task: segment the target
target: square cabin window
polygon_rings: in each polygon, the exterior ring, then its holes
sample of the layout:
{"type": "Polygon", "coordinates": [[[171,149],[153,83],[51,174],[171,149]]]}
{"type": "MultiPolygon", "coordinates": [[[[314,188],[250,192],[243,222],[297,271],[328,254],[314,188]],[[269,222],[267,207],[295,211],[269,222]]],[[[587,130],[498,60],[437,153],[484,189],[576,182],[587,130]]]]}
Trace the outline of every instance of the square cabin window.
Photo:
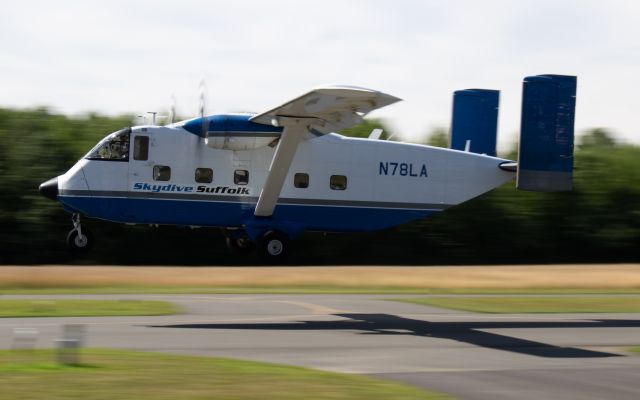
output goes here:
{"type": "Polygon", "coordinates": [[[199,183],[211,183],[213,179],[213,170],[209,168],[197,168],[195,171],[195,181],[199,183]]]}
{"type": "Polygon", "coordinates": [[[134,149],[133,156],[134,160],[144,160],[142,161],[148,160],[149,140],[149,136],[136,136],[134,140],[134,149]]]}
{"type": "Polygon", "coordinates": [[[249,171],[245,170],[235,170],[234,175],[234,183],[238,185],[247,185],[249,181],[249,171]]]}
{"type": "Polygon", "coordinates": [[[169,166],[156,165],[153,169],[153,179],[156,181],[169,181],[171,176],[171,170],[169,166]]]}
{"type": "Polygon", "coordinates": [[[347,186],[347,177],[342,175],[332,175],[330,178],[330,188],[333,190],[346,190],[347,186]]]}
{"type": "Polygon", "coordinates": [[[305,173],[296,173],[294,176],[294,186],[297,188],[308,188],[309,184],[309,175],[305,173]]]}

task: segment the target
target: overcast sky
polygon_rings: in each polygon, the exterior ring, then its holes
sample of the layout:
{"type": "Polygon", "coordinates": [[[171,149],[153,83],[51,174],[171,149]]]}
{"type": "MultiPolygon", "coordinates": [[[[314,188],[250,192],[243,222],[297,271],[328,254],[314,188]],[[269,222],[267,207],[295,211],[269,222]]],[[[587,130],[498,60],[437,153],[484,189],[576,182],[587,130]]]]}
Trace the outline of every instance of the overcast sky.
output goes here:
{"type": "Polygon", "coordinates": [[[290,1],[280,0],[156,1],[19,1],[4,2],[0,16],[0,107],[30,107],[44,105],[71,115],[93,110],[106,114],[135,113],[169,108],[171,93],[175,94],[180,115],[196,115],[199,83],[203,77],[207,82],[208,112],[264,111],[321,84],[351,84],[379,90],[406,100],[371,114],[386,119],[398,134],[412,139],[437,126],[449,127],[452,90],[476,87],[502,90],[498,139],[502,149],[514,143],[519,128],[521,84],[523,76],[547,73],[578,75],[577,131],[593,127],[609,127],[623,140],[639,143],[638,115],[640,80],[640,2],[616,0],[509,0],[354,0],[290,1]]]}

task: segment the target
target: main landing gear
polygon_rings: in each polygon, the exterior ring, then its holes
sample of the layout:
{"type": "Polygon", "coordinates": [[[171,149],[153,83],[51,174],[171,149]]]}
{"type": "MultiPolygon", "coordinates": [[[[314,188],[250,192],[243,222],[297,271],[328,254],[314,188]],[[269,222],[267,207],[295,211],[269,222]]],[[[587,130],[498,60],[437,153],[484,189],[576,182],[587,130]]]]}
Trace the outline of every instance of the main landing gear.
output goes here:
{"type": "Polygon", "coordinates": [[[94,242],[94,238],[92,232],[87,228],[82,228],[80,221],[80,214],[75,212],[72,216],[72,222],[74,227],[67,236],[67,245],[69,246],[70,250],[76,253],[82,253],[87,251],[93,246],[94,242]]]}
{"type": "Polygon", "coordinates": [[[248,254],[254,250],[255,246],[247,234],[243,231],[227,231],[226,242],[227,247],[232,253],[239,254],[248,254]]]}
{"type": "Polygon", "coordinates": [[[275,263],[284,261],[287,259],[289,252],[289,237],[282,232],[275,230],[271,230],[264,233],[260,238],[258,242],[258,251],[260,258],[264,261],[271,263],[275,263]]]}
{"type": "Polygon", "coordinates": [[[225,230],[226,240],[226,245],[231,252],[237,254],[248,254],[255,250],[262,261],[269,264],[274,264],[284,262],[287,258],[289,254],[289,247],[290,239],[288,235],[278,230],[269,230],[260,235],[255,243],[244,230],[225,230]]]}

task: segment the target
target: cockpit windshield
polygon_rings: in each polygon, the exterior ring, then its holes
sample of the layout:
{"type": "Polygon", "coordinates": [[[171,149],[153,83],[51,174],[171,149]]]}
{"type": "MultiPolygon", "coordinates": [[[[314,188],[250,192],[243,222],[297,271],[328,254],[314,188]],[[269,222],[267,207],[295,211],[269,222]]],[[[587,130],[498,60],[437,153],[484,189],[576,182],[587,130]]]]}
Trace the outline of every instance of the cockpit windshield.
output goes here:
{"type": "Polygon", "coordinates": [[[94,160],[129,161],[129,145],[131,128],[125,128],[109,135],[103,139],[87,154],[85,158],[94,160]]]}

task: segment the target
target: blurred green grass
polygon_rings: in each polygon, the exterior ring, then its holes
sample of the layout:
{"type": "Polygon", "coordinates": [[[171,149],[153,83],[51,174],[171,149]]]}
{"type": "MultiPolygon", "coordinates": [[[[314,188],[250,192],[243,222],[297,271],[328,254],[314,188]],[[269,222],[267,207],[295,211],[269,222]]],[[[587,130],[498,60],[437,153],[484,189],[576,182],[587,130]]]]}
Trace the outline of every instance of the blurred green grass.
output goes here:
{"type": "Polygon", "coordinates": [[[160,301],[116,300],[89,300],[57,299],[53,300],[45,299],[2,299],[0,303],[0,317],[67,317],[90,316],[115,316],[166,315],[180,313],[180,308],[176,305],[168,302],[160,301]]]}
{"type": "Polygon", "coordinates": [[[227,359],[184,356],[112,350],[88,349],[81,352],[81,364],[77,366],[63,366],[53,363],[54,350],[38,350],[29,355],[28,361],[22,353],[19,362],[14,362],[12,351],[0,351],[0,398],[29,400],[34,399],[90,399],[94,400],[109,399],[161,400],[166,399],[282,399],[365,399],[369,400],[384,399],[446,399],[451,397],[400,384],[358,375],[332,373],[297,367],[227,359]]]}
{"type": "Polygon", "coordinates": [[[467,311],[486,313],[636,313],[640,312],[640,297],[622,297],[618,296],[600,297],[573,296],[559,297],[532,297],[522,296],[516,297],[506,296],[498,297],[455,297],[394,299],[395,301],[467,311]]]}

